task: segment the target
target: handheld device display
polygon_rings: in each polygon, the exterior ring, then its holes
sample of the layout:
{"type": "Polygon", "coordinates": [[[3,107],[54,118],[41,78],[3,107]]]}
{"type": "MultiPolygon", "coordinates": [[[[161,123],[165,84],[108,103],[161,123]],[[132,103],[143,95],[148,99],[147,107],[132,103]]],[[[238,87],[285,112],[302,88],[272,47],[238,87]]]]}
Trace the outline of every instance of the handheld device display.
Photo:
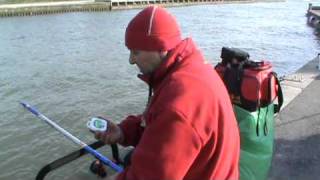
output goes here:
{"type": "Polygon", "coordinates": [[[87,122],[87,126],[90,130],[95,131],[103,132],[107,130],[107,122],[106,120],[95,117],[93,118],[91,118],[90,121],[87,122]]]}

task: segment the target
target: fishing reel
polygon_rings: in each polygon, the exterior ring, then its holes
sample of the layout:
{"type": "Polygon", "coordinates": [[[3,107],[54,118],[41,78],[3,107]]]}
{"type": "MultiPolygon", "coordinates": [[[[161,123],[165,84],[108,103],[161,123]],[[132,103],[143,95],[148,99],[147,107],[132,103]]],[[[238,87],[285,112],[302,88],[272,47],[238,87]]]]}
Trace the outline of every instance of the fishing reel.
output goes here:
{"type": "MultiPolygon", "coordinates": [[[[125,168],[126,167],[128,167],[131,163],[131,156],[133,152],[133,150],[129,151],[121,161],[121,159],[119,155],[119,150],[117,144],[113,144],[109,146],[111,146],[113,159],[112,161],[118,165],[119,165],[125,168]]],[[[94,160],[90,165],[89,169],[90,169],[91,172],[101,178],[107,177],[108,175],[107,169],[104,165],[100,160],[94,160]]]]}
{"type": "Polygon", "coordinates": [[[90,166],[90,168],[89,168],[92,173],[97,175],[99,177],[103,178],[107,176],[108,175],[107,172],[106,168],[103,165],[100,161],[101,160],[96,160],[92,162],[90,166]]]}

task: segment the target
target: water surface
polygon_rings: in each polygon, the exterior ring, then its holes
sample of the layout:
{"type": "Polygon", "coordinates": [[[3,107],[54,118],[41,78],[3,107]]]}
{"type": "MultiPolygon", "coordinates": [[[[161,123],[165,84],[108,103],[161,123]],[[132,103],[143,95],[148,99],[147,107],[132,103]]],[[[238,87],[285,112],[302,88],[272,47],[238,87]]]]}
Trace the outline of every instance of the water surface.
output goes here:
{"type": "MultiPolygon", "coordinates": [[[[23,99],[36,106],[39,110],[85,142],[89,143],[95,141],[85,126],[86,121],[93,116],[102,115],[119,122],[129,114],[141,113],[147,100],[147,86],[136,78],[137,69],[128,64],[128,51],[124,45],[124,33],[126,25],[139,10],[129,10],[111,12],[90,12],[58,14],[42,16],[0,18],[0,24],[0,135],[0,180],[23,179],[34,179],[39,169],[48,163],[79,148],[47,125],[19,106],[18,102],[23,99]]],[[[309,61],[319,52],[319,41],[314,34],[313,29],[307,26],[305,14],[308,5],[307,1],[290,1],[277,3],[231,4],[190,6],[186,7],[170,8],[169,11],[176,15],[185,37],[191,36],[199,46],[210,63],[215,64],[219,61],[221,46],[230,46],[242,48],[250,53],[253,60],[268,60],[272,62],[276,71],[281,75],[292,73],[309,61]]],[[[89,164],[93,158],[87,156],[51,174],[48,179],[88,179],[93,177],[88,171],[89,164]]]]}

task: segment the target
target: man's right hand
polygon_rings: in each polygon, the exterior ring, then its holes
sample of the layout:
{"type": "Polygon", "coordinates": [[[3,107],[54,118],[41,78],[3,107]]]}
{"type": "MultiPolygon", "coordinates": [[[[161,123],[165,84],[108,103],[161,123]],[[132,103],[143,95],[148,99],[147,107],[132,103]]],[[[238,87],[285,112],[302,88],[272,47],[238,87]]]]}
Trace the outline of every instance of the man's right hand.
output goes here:
{"type": "Polygon", "coordinates": [[[111,121],[101,117],[98,117],[105,120],[108,122],[108,126],[106,131],[104,132],[95,132],[95,137],[96,139],[101,141],[105,143],[106,144],[113,144],[120,143],[124,141],[124,136],[122,131],[120,127],[116,124],[111,121]]]}

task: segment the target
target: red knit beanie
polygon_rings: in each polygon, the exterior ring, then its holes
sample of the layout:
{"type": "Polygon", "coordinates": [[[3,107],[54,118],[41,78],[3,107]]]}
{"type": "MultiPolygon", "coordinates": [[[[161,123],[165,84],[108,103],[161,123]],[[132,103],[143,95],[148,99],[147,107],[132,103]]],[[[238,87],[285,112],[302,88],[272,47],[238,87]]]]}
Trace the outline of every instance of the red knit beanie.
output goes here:
{"type": "Polygon", "coordinates": [[[157,51],[163,51],[173,49],[181,40],[180,30],[178,25],[174,17],[167,11],[163,8],[156,6],[149,6],[136,15],[131,21],[128,25],[125,36],[125,43],[129,50],[134,50],[157,51]]]}

